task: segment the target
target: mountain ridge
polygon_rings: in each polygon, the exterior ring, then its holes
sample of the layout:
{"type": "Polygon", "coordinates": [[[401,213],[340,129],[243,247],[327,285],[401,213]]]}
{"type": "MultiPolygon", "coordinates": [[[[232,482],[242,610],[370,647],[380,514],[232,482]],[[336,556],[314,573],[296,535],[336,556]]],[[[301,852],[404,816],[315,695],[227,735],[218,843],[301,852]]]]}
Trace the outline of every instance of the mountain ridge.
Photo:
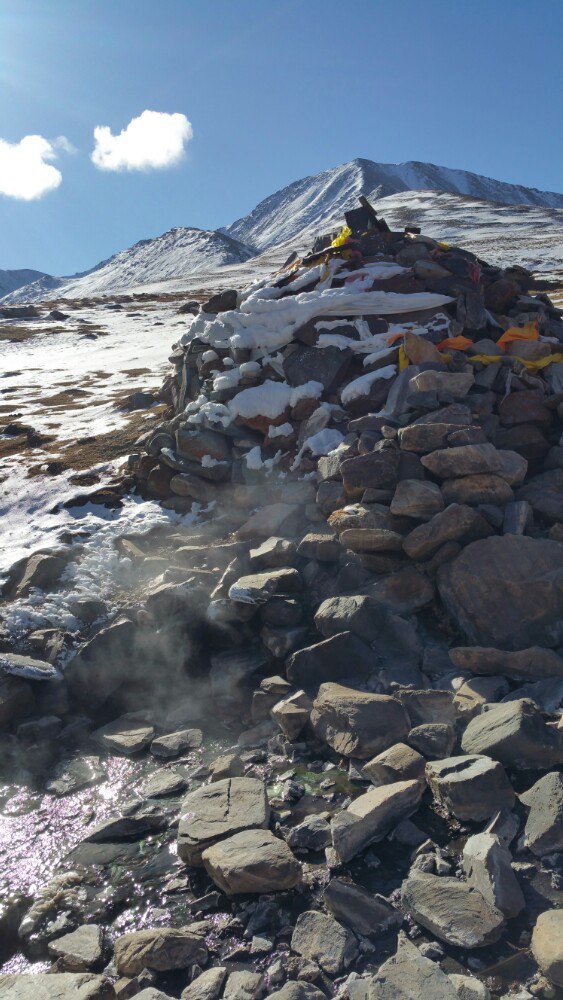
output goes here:
{"type": "Polygon", "coordinates": [[[402,227],[401,218],[436,228],[441,223],[434,209],[443,209],[443,226],[450,239],[456,239],[458,232],[471,232],[474,238],[484,229],[483,253],[502,238],[507,262],[541,267],[545,253],[555,238],[555,254],[548,266],[561,266],[563,251],[557,234],[563,223],[563,194],[510,184],[470,172],[412,160],[399,164],[383,164],[364,158],[358,158],[300,179],[267,196],[246,215],[219,230],[202,230],[195,227],[176,227],[156,237],[144,239],[102,261],[88,271],[59,278],[42,273],[33,283],[17,287],[0,299],[5,304],[40,300],[53,292],[71,297],[117,292],[149,282],[186,279],[203,271],[210,272],[254,259],[270,249],[294,241],[304,248],[313,236],[341,226],[344,210],[357,205],[358,196],[364,194],[381,213],[390,212],[390,223],[402,227]],[[533,253],[527,255],[526,241],[533,243],[533,253]],[[465,208],[472,224],[466,225],[465,208]],[[528,212],[529,227],[522,221],[528,212]]]}

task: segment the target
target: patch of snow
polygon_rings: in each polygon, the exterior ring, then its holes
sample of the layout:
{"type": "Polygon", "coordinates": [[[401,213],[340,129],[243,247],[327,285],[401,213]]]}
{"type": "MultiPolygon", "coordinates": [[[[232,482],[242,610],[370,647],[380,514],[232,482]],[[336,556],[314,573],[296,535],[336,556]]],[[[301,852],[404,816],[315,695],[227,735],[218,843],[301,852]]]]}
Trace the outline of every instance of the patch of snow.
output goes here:
{"type": "Polygon", "coordinates": [[[397,366],[393,364],[361,376],[349,383],[341,392],[341,397],[342,403],[346,406],[356,399],[369,395],[372,385],[377,381],[381,379],[389,379],[394,377],[397,371],[397,366]]]}

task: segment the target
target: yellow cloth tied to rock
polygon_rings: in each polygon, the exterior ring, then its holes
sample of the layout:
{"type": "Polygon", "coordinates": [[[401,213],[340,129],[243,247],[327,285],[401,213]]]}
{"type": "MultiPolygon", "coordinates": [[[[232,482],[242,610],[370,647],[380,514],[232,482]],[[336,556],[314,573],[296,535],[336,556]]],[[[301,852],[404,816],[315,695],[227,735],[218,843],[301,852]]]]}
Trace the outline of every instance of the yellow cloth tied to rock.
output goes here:
{"type": "Polygon", "coordinates": [[[331,246],[336,248],[345,244],[352,234],[351,228],[347,226],[344,226],[339,233],[336,238],[332,241],[331,246]]]}
{"type": "MultiPolygon", "coordinates": [[[[563,362],[563,353],[557,353],[535,360],[527,359],[514,356],[510,356],[511,360],[519,362],[530,371],[537,371],[542,369],[553,363],[559,363],[563,362]]],[[[500,362],[499,356],[475,355],[467,358],[468,361],[481,363],[486,365],[500,362]]]]}

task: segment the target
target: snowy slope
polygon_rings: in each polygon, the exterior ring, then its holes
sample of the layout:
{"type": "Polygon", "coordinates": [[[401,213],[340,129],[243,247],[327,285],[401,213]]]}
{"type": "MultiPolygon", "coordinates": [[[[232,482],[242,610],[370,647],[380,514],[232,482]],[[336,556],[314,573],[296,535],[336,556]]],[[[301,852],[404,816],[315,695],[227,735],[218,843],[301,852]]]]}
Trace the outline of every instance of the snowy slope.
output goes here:
{"type": "Polygon", "coordinates": [[[380,164],[364,159],[357,159],[295,182],[268,197],[246,216],[227,227],[226,232],[248,244],[263,250],[279,240],[285,241],[291,239],[304,229],[314,226],[318,232],[328,222],[341,220],[344,209],[357,205],[357,196],[363,194],[374,200],[398,193],[413,190],[446,192],[509,205],[534,205],[563,209],[563,195],[505,183],[468,172],[412,161],[401,164],[380,164]]]}
{"type": "Polygon", "coordinates": [[[242,262],[253,256],[254,251],[229,235],[214,231],[206,231],[190,227],[174,228],[154,239],[144,240],[102,262],[91,271],[80,276],[42,279],[5,297],[4,302],[9,303],[39,301],[55,289],[58,297],[70,297],[75,298],[127,290],[150,282],[178,278],[193,274],[202,269],[215,269],[222,266],[242,262]]]}
{"type": "Polygon", "coordinates": [[[385,218],[392,229],[401,229],[410,224],[419,225],[425,234],[465,247],[486,261],[504,266],[519,264],[533,271],[545,271],[563,268],[563,208],[545,208],[527,205],[502,205],[467,197],[424,191],[414,191],[382,198],[376,205],[378,213],[385,218]]]}
{"type": "Polygon", "coordinates": [[[4,270],[0,269],[0,299],[15,290],[39,279],[44,276],[44,272],[31,269],[4,270]]]}

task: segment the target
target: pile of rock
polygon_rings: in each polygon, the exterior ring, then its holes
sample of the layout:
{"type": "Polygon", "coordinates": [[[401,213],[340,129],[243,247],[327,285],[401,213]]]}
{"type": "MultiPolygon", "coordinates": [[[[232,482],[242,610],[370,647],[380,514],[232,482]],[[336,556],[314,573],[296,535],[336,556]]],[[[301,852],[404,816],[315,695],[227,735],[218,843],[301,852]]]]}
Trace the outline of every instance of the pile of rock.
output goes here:
{"type": "MultiPolygon", "coordinates": [[[[238,747],[203,769],[181,804],[177,835],[178,857],[206,889],[191,911],[204,918],[187,926],[138,931],[116,938],[112,969],[127,979],[122,995],[160,999],[157,990],[142,991],[142,975],[186,968],[192,980],[181,995],[187,1000],[218,997],[341,998],[490,997],[487,986],[468,975],[446,975],[437,962],[447,953],[478,971],[475,949],[529,946],[542,976],[532,980],[536,995],[563,985],[560,913],[531,884],[540,864],[557,890],[563,850],[563,449],[563,321],[546,296],[531,296],[532,278],[522,269],[501,270],[411,230],[395,233],[365,203],[336,240],[320,239],[310,254],[241,294],[229,290],[207,302],[173,355],[176,372],[167,385],[171,418],[146,440],[146,453],[130,460],[138,489],[175,511],[201,510],[200,535],[177,545],[160,584],[127,618],[97,632],[65,669],[72,702],[88,712],[134,691],[151,707],[163,686],[178,704],[163,733],[149,715],[123,717],[96,731],[98,742],[124,753],[150,752],[170,759],[201,743],[201,731],[186,728],[190,699],[204,688],[214,715],[237,727],[238,747]],[[241,954],[257,961],[252,970],[227,970],[208,949],[213,913],[231,913],[230,932],[241,928],[241,954]],[[324,810],[309,811],[299,769],[319,776],[324,810]],[[385,871],[386,893],[367,889],[378,869],[385,871]],[[287,770],[274,793],[269,777],[287,770]]],[[[123,837],[162,828],[153,812],[110,820],[123,837]]],[[[169,777],[151,796],[182,789],[169,777]]],[[[107,825],[90,839],[108,837],[107,825]]]]}

